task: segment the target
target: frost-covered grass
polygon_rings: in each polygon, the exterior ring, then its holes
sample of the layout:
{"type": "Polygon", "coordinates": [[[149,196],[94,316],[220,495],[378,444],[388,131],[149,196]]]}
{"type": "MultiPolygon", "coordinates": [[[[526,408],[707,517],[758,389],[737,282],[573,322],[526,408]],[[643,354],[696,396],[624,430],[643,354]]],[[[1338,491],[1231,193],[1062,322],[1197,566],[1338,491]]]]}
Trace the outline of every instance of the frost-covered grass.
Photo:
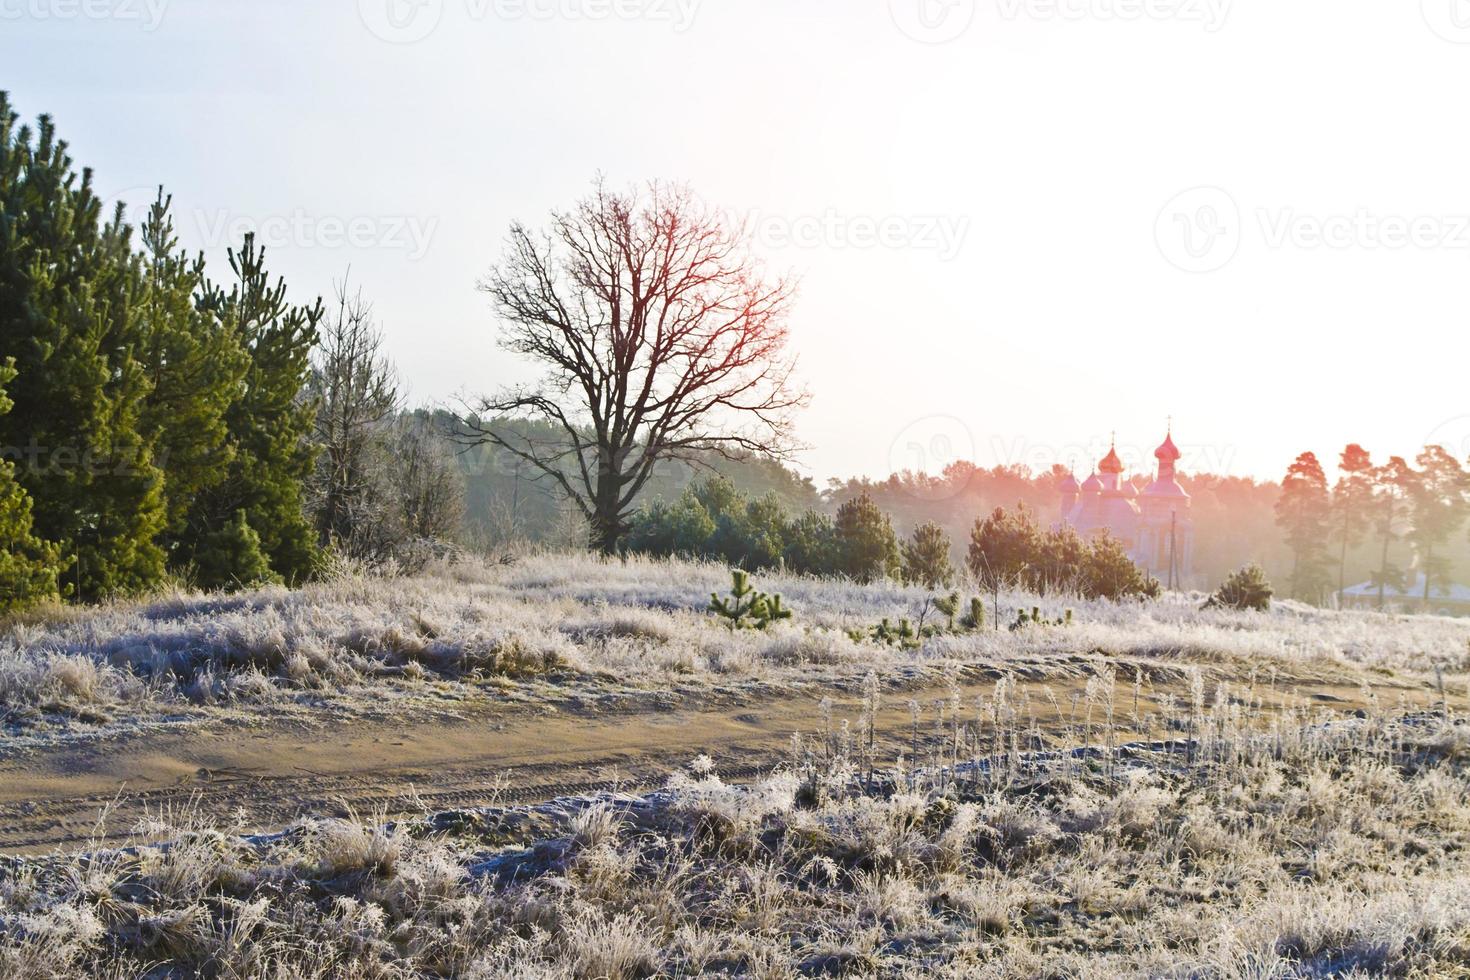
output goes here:
{"type": "Polygon", "coordinates": [[[869,670],[927,672],[973,663],[1040,673],[1075,660],[1144,658],[1175,663],[1265,663],[1286,670],[1347,665],[1426,674],[1438,666],[1452,676],[1470,671],[1470,623],[1440,618],[1328,612],[1285,603],[1267,615],[1200,610],[1198,597],[1175,596],[1147,605],[1079,601],[1074,597],[1002,596],[1000,619],[1009,622],[1016,609],[1038,605],[1051,617],[1073,608],[1076,622],[1071,628],[987,631],[933,638],[915,652],[850,639],[847,631],[888,619],[919,618],[927,595],[916,589],[769,575],[759,578],[760,588],[783,593],[796,618],[768,632],[729,632],[704,613],[709,593],[728,588],[727,570],[713,564],[641,560],[607,561],[583,554],[528,556],[515,565],[441,564],[413,577],[344,576],[297,590],[266,589],[237,596],[176,594],[12,622],[0,630],[0,729],[19,730],[50,718],[85,722],[195,712],[217,705],[321,704],[433,687],[454,697],[513,690],[541,697],[571,685],[651,690],[748,681],[772,684],[851,681],[869,670]]]}
{"type": "MultiPolygon", "coordinates": [[[[1196,733],[1188,743],[1111,747],[1115,732],[1101,723],[1083,752],[1022,752],[1032,735],[1000,685],[985,704],[928,719],[919,762],[876,769],[863,748],[864,723],[827,727],[795,745],[786,768],[750,788],[725,785],[702,758],[653,796],[566,800],[536,808],[463,811],[390,824],[380,819],[306,819],[281,834],[250,838],[179,815],[152,822],[134,847],[0,865],[0,977],[605,978],[719,976],[1177,977],[1464,976],[1470,965],[1470,726],[1439,715],[1279,718],[1261,735],[1233,700],[1196,697],[1170,726],[1196,733]],[[956,765],[978,743],[997,750],[956,765]]],[[[1098,717],[1114,717],[1111,692],[1097,691],[1098,717]]]]}

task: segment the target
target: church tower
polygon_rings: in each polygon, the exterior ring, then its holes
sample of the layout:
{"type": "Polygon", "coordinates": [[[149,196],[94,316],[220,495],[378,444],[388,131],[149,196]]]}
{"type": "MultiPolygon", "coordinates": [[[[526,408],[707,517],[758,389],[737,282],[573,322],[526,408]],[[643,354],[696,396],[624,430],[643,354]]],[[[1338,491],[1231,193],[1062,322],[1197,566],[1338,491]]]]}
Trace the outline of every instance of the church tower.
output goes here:
{"type": "Polygon", "coordinates": [[[1140,552],[1151,572],[1169,588],[1181,588],[1191,575],[1194,540],[1194,531],[1190,509],[1191,498],[1178,481],[1177,466],[1182,454],[1172,440],[1172,424],[1165,440],[1154,453],[1158,466],[1156,479],[1145,488],[1139,498],[1144,524],[1140,536],[1140,552]]]}

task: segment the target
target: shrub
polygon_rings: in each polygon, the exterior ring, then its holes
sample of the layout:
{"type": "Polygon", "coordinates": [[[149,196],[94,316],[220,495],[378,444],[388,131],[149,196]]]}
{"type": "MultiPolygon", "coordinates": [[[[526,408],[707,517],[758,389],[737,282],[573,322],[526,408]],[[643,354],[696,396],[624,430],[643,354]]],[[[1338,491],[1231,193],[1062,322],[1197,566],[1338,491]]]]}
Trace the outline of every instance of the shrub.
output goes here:
{"type": "Polygon", "coordinates": [[[936,589],[949,585],[953,580],[954,572],[950,559],[950,542],[940,525],[929,522],[919,526],[902,548],[903,578],[906,583],[936,589]]]}
{"type": "Polygon", "coordinates": [[[839,571],[861,584],[899,575],[902,562],[897,539],[888,516],[880,510],[866,490],[839,507],[835,523],[837,541],[839,549],[839,571]]]}
{"type": "Polygon", "coordinates": [[[1259,565],[1251,564],[1232,573],[1206,603],[1204,608],[1224,608],[1238,610],[1269,611],[1274,592],[1259,565]]]}

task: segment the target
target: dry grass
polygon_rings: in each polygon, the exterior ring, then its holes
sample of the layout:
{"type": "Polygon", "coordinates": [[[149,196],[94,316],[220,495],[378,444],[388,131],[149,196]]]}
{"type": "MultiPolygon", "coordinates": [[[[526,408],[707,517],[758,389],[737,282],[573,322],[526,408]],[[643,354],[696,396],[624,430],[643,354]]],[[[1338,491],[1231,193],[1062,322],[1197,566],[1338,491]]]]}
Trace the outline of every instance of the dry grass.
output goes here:
{"type": "Polygon", "coordinates": [[[381,820],[306,820],[279,835],[246,839],[175,816],[143,829],[168,843],[21,863],[0,871],[0,976],[629,978],[655,976],[1268,977],[1464,975],[1470,968],[1470,792],[1464,723],[1438,715],[1279,718],[1262,734],[1247,707],[1228,697],[1184,705],[1170,727],[1194,731],[1189,742],[1117,746],[1118,692],[1099,687],[1091,744],[1069,752],[1021,750],[1036,732],[1001,684],[983,703],[925,711],[917,758],[880,768],[864,751],[864,719],[827,725],[795,743],[788,765],[752,787],[724,785],[701,758],[658,794],[451,813],[393,825],[381,820]]]}
{"type": "Polygon", "coordinates": [[[1267,615],[1199,610],[1196,597],[1178,596],[1145,606],[1014,595],[1002,597],[1002,619],[1037,604],[1050,617],[1072,607],[1077,619],[1073,627],[935,637],[916,652],[853,641],[846,632],[887,618],[918,617],[926,595],[897,586],[766,576],[760,587],[783,593],[797,613],[795,621],[764,633],[721,630],[703,611],[709,593],[727,586],[727,571],[711,564],[545,555],[508,567],[463,563],[438,565],[413,578],[346,576],[293,591],[276,588],[228,597],[175,593],[153,599],[15,620],[0,629],[0,725],[14,733],[62,722],[72,726],[205,713],[220,706],[370,702],[386,690],[413,692],[427,684],[453,698],[537,681],[532,697],[546,697],[571,684],[653,691],[755,681],[777,685],[854,682],[875,667],[889,674],[942,676],[958,665],[980,664],[1037,676],[1076,658],[1152,660],[1172,665],[1210,664],[1318,671],[1447,672],[1458,694],[1470,669],[1470,623],[1429,617],[1326,612],[1286,603],[1267,615]]]}

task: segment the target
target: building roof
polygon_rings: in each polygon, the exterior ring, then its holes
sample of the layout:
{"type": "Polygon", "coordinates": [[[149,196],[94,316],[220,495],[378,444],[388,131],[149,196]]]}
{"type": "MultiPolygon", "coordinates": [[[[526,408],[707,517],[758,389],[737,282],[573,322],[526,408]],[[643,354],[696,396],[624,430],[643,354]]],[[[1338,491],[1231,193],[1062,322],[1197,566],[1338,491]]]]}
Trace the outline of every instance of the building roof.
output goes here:
{"type": "Polygon", "coordinates": [[[1103,488],[1103,484],[1095,471],[1081,486],[1081,491],[1085,493],[1100,493],[1103,488]]]}
{"type": "Polygon", "coordinates": [[[1155,457],[1161,461],[1167,461],[1171,463],[1178,462],[1182,455],[1180,451],[1172,440],[1172,432],[1170,431],[1165,440],[1154,453],[1155,457]]]}
{"type": "Polygon", "coordinates": [[[1121,474],[1124,470],[1123,464],[1116,452],[1116,448],[1112,447],[1106,457],[1099,463],[1098,470],[1103,473],[1114,474],[1121,474]]]}
{"type": "MultiPolygon", "coordinates": [[[[1430,601],[1444,601],[1470,604],[1470,587],[1455,583],[1447,585],[1435,585],[1430,588],[1430,601]]],[[[1395,600],[1407,599],[1414,600],[1422,600],[1424,594],[1425,576],[1420,572],[1406,587],[1404,592],[1390,585],[1384,589],[1385,598],[1395,600]]],[[[1356,598],[1378,598],[1378,586],[1370,581],[1352,586],[1344,590],[1344,595],[1356,598]]]]}

